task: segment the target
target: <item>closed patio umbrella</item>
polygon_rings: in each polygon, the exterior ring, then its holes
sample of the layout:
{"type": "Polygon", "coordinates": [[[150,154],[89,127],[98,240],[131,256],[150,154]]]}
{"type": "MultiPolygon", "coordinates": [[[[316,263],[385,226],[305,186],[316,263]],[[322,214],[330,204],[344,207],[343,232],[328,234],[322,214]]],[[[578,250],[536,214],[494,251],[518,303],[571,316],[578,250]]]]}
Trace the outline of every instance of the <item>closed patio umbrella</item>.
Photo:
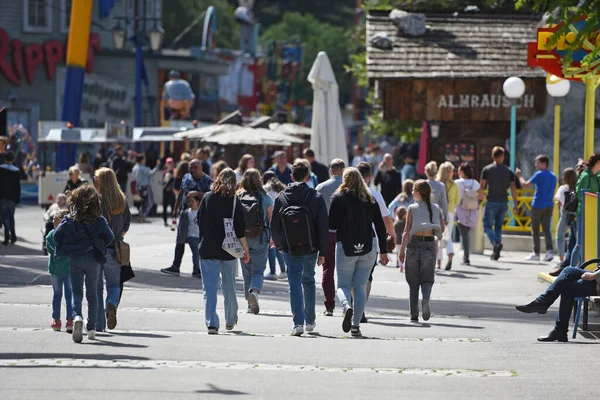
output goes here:
{"type": "Polygon", "coordinates": [[[319,52],[317,57],[308,76],[308,80],[312,84],[314,92],[312,123],[311,147],[314,151],[318,161],[327,164],[334,158],[339,158],[348,163],[347,147],[339,102],[339,88],[330,62],[325,52],[319,52]]]}

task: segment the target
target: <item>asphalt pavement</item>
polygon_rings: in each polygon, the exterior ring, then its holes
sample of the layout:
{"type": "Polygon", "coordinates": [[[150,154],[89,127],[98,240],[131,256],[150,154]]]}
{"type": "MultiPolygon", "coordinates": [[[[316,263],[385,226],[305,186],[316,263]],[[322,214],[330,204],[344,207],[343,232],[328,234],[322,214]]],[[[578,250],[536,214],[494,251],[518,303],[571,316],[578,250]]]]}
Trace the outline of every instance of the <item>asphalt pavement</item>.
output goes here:
{"type": "MultiPolygon", "coordinates": [[[[166,276],[158,271],[171,263],[176,235],[157,218],[146,224],[133,224],[127,238],[132,248],[131,258],[137,277],[127,284],[119,310],[117,330],[97,334],[97,340],[75,344],[67,333],[50,330],[52,289],[46,258],[41,251],[42,209],[31,206],[18,208],[16,217],[19,240],[14,246],[0,246],[0,399],[35,399],[58,396],[100,396],[112,399],[196,398],[299,399],[350,399],[401,398],[424,399],[555,399],[593,397],[597,388],[598,340],[587,333],[565,344],[536,342],[536,337],[550,332],[559,302],[545,315],[520,315],[513,306],[530,301],[548,286],[536,279],[537,272],[549,270],[550,263],[525,263],[523,253],[506,253],[497,263],[482,255],[471,256],[472,266],[454,265],[451,271],[438,271],[431,301],[432,319],[426,323],[410,324],[408,310],[408,288],[403,275],[393,265],[377,267],[367,311],[368,323],[361,326],[364,338],[355,340],[341,330],[342,319],[339,307],[332,318],[320,314],[324,309],[320,282],[321,268],[317,267],[317,332],[299,337],[288,336],[293,324],[289,305],[287,281],[266,281],[260,297],[260,315],[245,314],[241,274],[236,281],[240,310],[239,323],[234,332],[208,336],[205,329],[201,280],[191,277],[192,268],[189,250],[185,256],[181,277],[166,276]]],[[[222,298],[219,294],[219,313],[223,317],[222,298]]],[[[593,322],[600,322],[597,316],[590,314],[593,322]]]]}

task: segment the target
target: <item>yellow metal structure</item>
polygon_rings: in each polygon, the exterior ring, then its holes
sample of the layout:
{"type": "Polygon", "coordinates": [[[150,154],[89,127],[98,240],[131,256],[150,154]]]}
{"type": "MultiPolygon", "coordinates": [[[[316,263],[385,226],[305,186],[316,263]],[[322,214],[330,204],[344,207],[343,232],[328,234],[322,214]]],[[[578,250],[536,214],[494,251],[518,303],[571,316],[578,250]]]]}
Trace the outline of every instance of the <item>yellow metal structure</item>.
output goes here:
{"type": "Polygon", "coordinates": [[[71,21],[77,23],[70,23],[66,61],[67,66],[75,66],[85,68],[87,63],[87,59],[89,42],[92,8],[93,8],[93,0],[72,0],[71,21]]]}
{"type": "MultiPolygon", "coordinates": [[[[554,173],[557,179],[557,189],[560,183],[560,129],[561,109],[561,105],[557,102],[554,107],[555,108],[554,113],[554,156],[553,161],[554,173]]],[[[557,204],[554,204],[552,223],[552,227],[553,237],[556,237],[556,235],[559,217],[559,208],[557,204]]]]}
{"type": "Polygon", "coordinates": [[[596,82],[597,78],[590,78],[585,81],[586,89],[585,112],[584,147],[584,159],[588,159],[594,152],[594,139],[595,117],[595,100],[596,82]]]}

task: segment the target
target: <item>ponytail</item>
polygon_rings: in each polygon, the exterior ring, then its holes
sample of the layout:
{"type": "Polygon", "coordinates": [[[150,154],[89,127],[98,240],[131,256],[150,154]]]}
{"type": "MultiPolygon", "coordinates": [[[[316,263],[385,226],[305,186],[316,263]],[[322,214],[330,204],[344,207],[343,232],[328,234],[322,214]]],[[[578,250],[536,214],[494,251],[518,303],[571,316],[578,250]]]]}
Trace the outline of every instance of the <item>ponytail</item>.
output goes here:
{"type": "Polygon", "coordinates": [[[429,198],[424,199],[424,200],[427,206],[430,218],[430,223],[434,224],[433,223],[433,216],[432,207],[431,203],[430,198],[429,198]]]}

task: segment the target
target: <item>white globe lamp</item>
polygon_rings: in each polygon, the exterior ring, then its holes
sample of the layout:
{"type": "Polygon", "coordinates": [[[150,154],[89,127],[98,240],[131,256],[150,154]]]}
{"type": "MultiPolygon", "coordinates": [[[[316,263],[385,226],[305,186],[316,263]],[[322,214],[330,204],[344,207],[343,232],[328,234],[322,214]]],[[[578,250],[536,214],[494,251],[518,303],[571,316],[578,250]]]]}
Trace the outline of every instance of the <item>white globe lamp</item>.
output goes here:
{"type": "Polygon", "coordinates": [[[504,82],[503,87],[504,94],[510,99],[517,99],[523,96],[525,92],[525,84],[521,78],[517,77],[510,77],[504,82]]]}
{"type": "Polygon", "coordinates": [[[551,75],[547,80],[546,86],[548,94],[555,98],[560,98],[565,97],[569,93],[570,89],[570,81],[568,80],[557,77],[555,75],[551,75]]]}

